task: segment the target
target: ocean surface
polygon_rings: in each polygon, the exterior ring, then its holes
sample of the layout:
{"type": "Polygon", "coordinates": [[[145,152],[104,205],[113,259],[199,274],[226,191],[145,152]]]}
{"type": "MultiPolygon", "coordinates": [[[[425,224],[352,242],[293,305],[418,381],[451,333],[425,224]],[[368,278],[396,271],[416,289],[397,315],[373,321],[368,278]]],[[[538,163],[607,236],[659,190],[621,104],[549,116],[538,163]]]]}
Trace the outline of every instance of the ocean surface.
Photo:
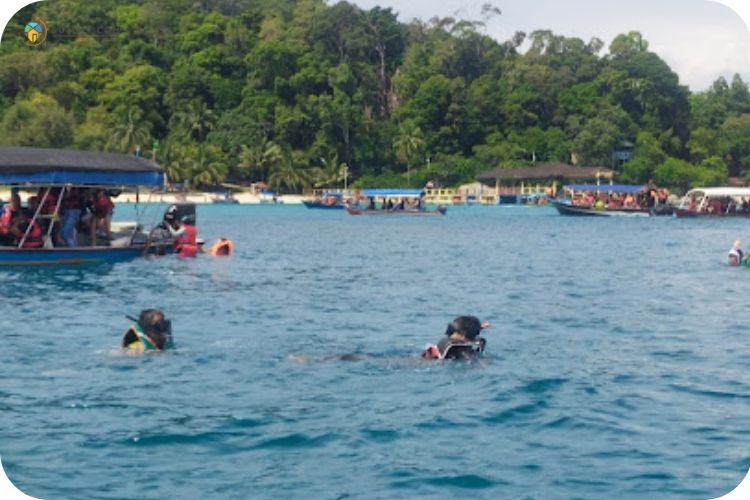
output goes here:
{"type": "MultiPolygon", "coordinates": [[[[80,269],[4,270],[0,336],[0,456],[9,478],[26,494],[43,499],[247,499],[523,498],[528,499],[706,499],[726,494],[740,482],[750,465],[750,314],[750,269],[728,268],[725,256],[735,238],[750,240],[750,225],[744,220],[683,220],[671,218],[566,218],[549,208],[503,207],[451,207],[444,218],[354,217],[345,213],[290,206],[198,206],[199,235],[209,244],[222,235],[234,240],[235,254],[232,258],[142,259],[112,266],[80,269]],[[418,356],[426,345],[439,340],[452,317],[469,313],[489,322],[487,357],[476,363],[421,361],[418,356]],[[117,347],[131,316],[148,307],[161,307],[172,320],[177,350],[143,357],[122,354],[117,347]],[[361,354],[356,362],[334,359],[345,352],[361,354]]],[[[132,206],[117,206],[116,219],[132,219],[132,206]]],[[[159,216],[164,207],[152,207],[148,223],[159,216]]]]}

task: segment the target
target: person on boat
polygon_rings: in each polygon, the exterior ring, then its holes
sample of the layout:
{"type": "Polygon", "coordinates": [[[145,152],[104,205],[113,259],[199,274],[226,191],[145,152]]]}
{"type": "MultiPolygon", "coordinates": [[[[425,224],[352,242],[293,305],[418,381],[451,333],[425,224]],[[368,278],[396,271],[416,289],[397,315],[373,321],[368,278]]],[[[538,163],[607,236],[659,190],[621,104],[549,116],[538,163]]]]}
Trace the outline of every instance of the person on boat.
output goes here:
{"type": "Polygon", "coordinates": [[[730,266],[738,266],[742,264],[743,258],[743,252],[741,249],[741,240],[735,240],[732,247],[728,253],[728,260],[730,266]]]}
{"type": "Polygon", "coordinates": [[[11,201],[3,206],[0,215],[0,244],[5,245],[12,245],[15,240],[15,236],[10,231],[15,219],[20,215],[21,209],[21,203],[17,188],[14,188],[11,195],[11,201]]]}
{"type": "Polygon", "coordinates": [[[22,248],[41,248],[43,245],[43,233],[41,227],[35,219],[33,212],[29,209],[22,209],[19,216],[15,218],[14,223],[11,225],[10,232],[14,237],[14,244],[17,245],[23,241],[22,248]]]}
{"type": "Polygon", "coordinates": [[[121,346],[130,352],[137,353],[148,351],[161,351],[174,347],[171,326],[171,321],[167,319],[162,311],[155,309],[146,309],[142,311],[137,319],[129,317],[134,322],[125,333],[122,339],[121,346]]]}
{"type": "Polygon", "coordinates": [[[112,240],[111,229],[111,219],[114,209],[114,205],[109,194],[104,189],[98,189],[94,194],[92,202],[91,235],[92,246],[96,245],[97,228],[102,228],[103,232],[106,236],[108,240],[112,240]]]}
{"type": "Polygon", "coordinates": [[[85,210],[85,201],[83,194],[79,188],[74,187],[68,190],[61,203],[62,222],[61,223],[61,237],[66,246],[70,247],[74,247],[78,246],[76,228],[81,218],[83,210],[85,210]]]}
{"type": "Polygon", "coordinates": [[[489,327],[489,323],[482,323],[479,319],[474,316],[459,316],[449,323],[444,336],[436,345],[431,345],[423,352],[422,357],[425,359],[474,359],[483,353],[485,347],[486,341],[480,334],[482,330],[489,327]]]}

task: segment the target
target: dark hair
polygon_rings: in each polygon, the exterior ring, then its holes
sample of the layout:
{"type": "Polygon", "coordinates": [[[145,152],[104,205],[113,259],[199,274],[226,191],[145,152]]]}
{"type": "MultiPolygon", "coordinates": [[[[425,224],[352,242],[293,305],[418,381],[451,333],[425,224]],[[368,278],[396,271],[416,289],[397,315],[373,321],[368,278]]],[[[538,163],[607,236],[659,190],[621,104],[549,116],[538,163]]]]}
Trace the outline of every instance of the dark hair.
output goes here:
{"type": "Polygon", "coordinates": [[[471,340],[475,339],[481,332],[482,328],[480,320],[474,316],[460,316],[455,318],[452,323],[448,325],[448,329],[446,331],[446,335],[450,336],[453,332],[460,332],[466,337],[471,340]]]}

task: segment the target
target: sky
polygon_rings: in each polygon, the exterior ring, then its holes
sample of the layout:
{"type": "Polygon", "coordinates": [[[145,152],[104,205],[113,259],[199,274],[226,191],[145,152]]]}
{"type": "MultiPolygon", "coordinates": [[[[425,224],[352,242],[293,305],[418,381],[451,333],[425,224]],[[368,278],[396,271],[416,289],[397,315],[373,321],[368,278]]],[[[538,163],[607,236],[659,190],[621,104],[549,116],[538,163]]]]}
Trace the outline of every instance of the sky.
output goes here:
{"type": "Polygon", "coordinates": [[[639,30],[649,43],[649,49],[661,56],[680,77],[680,82],[694,91],[706,90],[720,75],[730,80],[738,72],[745,82],[750,82],[750,30],[737,12],[747,15],[750,0],[723,0],[737,8],[736,12],[723,4],[707,0],[442,0],[348,0],[364,9],[369,9],[376,6],[392,8],[402,22],[408,22],[415,18],[427,21],[433,17],[454,17],[470,20],[482,20],[481,6],[487,2],[500,9],[502,14],[488,21],[486,27],[487,34],[501,41],[507,40],[517,31],[531,32],[538,29],[549,29],[556,34],[588,40],[595,36],[605,42],[605,48],[619,34],[639,30]]]}
{"type": "MultiPolygon", "coordinates": [[[[596,36],[605,42],[605,48],[617,34],[635,30],[641,32],[650,44],[650,50],[660,55],[680,77],[680,81],[695,91],[705,90],[721,75],[729,80],[738,72],[746,82],[750,81],[750,0],[593,0],[347,0],[367,10],[375,6],[391,7],[403,23],[416,18],[426,21],[433,17],[454,17],[471,20],[482,20],[481,5],[488,2],[503,12],[487,22],[487,34],[501,41],[507,40],[517,31],[531,32],[537,29],[548,29],[557,34],[582,38],[585,42],[596,36]]],[[[25,5],[33,2],[29,0],[0,0],[0,27],[4,27],[12,15],[25,5]]],[[[339,0],[327,0],[330,5],[339,0]]]]}

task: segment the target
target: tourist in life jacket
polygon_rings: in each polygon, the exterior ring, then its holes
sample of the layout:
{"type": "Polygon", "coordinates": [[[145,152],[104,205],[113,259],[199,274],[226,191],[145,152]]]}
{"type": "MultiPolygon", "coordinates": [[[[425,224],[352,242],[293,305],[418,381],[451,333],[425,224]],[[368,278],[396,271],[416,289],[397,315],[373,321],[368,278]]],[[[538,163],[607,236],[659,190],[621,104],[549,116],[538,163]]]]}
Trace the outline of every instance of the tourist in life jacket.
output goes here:
{"type": "Polygon", "coordinates": [[[99,189],[94,194],[92,202],[91,235],[92,246],[96,245],[97,230],[101,228],[109,241],[112,239],[111,226],[111,220],[114,208],[114,205],[109,194],[105,190],[99,189]]]}
{"type": "Polygon", "coordinates": [[[183,216],[176,230],[171,224],[167,224],[167,228],[175,239],[174,246],[174,251],[178,256],[185,257],[195,257],[199,250],[197,240],[197,229],[194,225],[189,223],[190,216],[183,216]]]}
{"type": "Polygon", "coordinates": [[[37,221],[33,219],[33,213],[28,209],[24,209],[20,211],[20,215],[16,218],[11,226],[10,232],[14,237],[14,245],[18,245],[23,240],[22,248],[39,248],[43,246],[43,233],[41,228],[37,221]]]}
{"type": "Polygon", "coordinates": [[[733,245],[728,254],[728,260],[730,266],[738,266],[742,264],[743,258],[743,252],[741,249],[741,240],[735,240],[733,245]]]}
{"type": "Polygon", "coordinates": [[[121,346],[130,352],[139,353],[146,351],[160,351],[174,347],[172,338],[171,321],[167,320],[162,311],[155,309],[146,309],[141,312],[138,319],[128,317],[136,322],[125,333],[122,340],[121,346]]]}
{"type": "Polygon", "coordinates": [[[461,316],[454,319],[448,326],[444,337],[435,345],[431,345],[423,352],[422,357],[426,359],[474,359],[483,353],[486,342],[484,338],[480,336],[481,330],[485,329],[489,327],[489,323],[481,323],[479,319],[473,316],[461,316]]]}
{"type": "Polygon", "coordinates": [[[0,244],[5,245],[11,245],[15,242],[15,237],[11,232],[11,228],[16,218],[20,215],[21,209],[21,203],[17,188],[13,188],[10,203],[4,204],[0,213],[0,244]]]}

